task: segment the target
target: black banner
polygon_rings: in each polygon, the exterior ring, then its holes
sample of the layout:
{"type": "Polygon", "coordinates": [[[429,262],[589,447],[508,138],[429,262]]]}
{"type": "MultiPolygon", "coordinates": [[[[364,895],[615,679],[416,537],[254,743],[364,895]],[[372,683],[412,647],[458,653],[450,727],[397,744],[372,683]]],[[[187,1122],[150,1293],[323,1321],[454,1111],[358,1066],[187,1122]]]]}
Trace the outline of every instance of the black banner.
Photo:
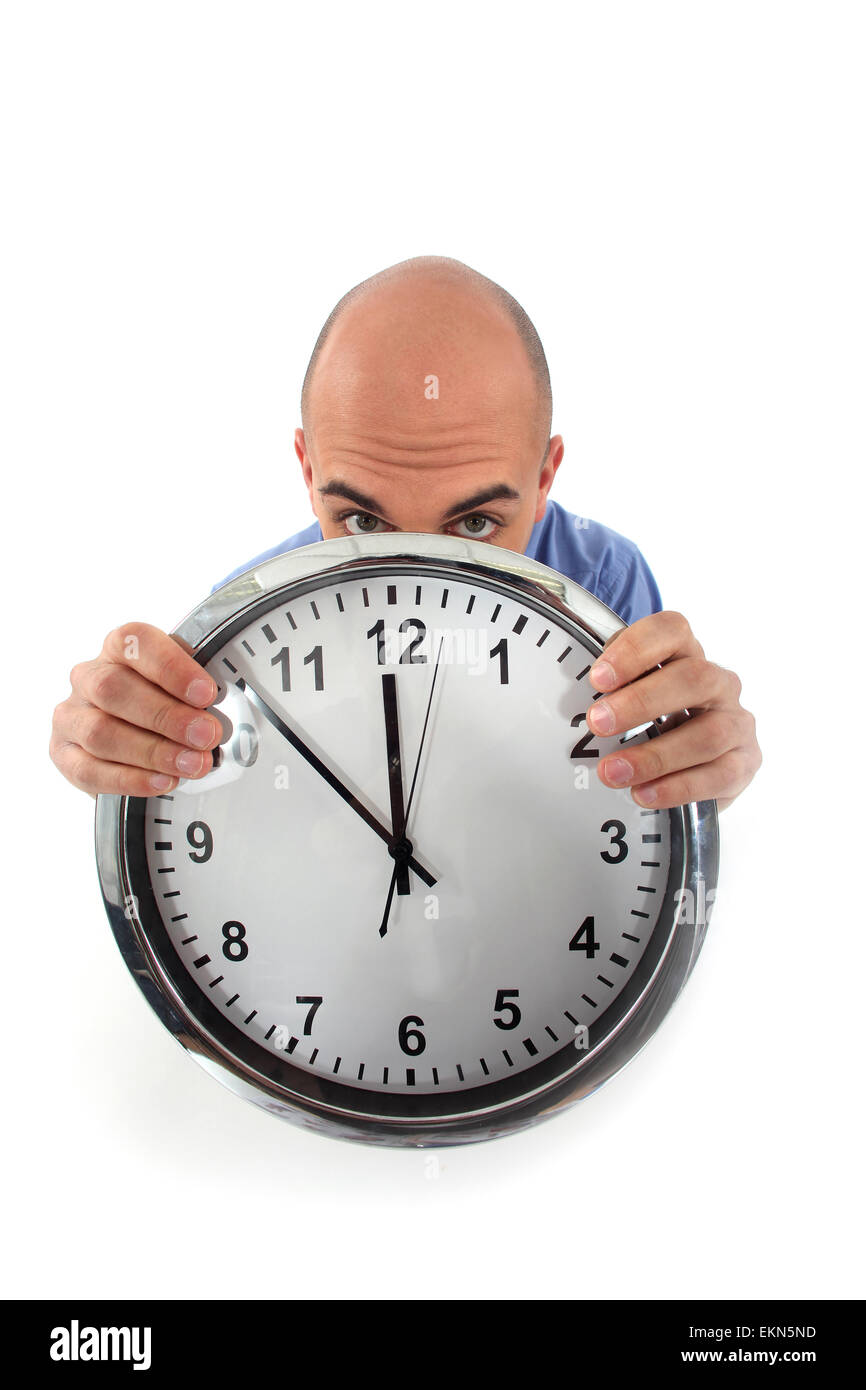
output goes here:
{"type": "Polygon", "coordinates": [[[863,1300],[600,1301],[568,1299],[528,1301],[492,1301],[479,1300],[252,1300],[8,1301],[2,1309],[8,1364],[47,1372],[51,1377],[198,1373],[248,1378],[263,1371],[294,1380],[309,1363],[325,1361],[329,1375],[383,1374],[386,1360],[392,1374],[416,1374],[411,1364],[421,1355],[422,1374],[479,1375],[487,1383],[509,1373],[500,1352],[526,1352],[542,1374],[562,1375],[554,1368],[563,1357],[570,1378],[638,1372],[736,1365],[827,1372],[856,1367],[863,1336],[863,1300]]]}

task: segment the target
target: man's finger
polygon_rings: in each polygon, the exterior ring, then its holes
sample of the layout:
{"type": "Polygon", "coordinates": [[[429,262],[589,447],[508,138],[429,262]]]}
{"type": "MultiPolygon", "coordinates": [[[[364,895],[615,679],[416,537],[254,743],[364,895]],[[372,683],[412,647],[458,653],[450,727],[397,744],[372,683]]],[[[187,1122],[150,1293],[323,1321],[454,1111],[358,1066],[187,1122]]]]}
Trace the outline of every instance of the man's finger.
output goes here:
{"type": "Polygon", "coordinates": [[[715,799],[719,810],[724,809],[751,781],[760,763],[760,757],[756,762],[752,748],[731,749],[716,760],[673,773],[650,784],[632,787],[632,797],[639,805],[654,809],[667,809],[692,802],[715,799]]]}
{"type": "MultiPolygon", "coordinates": [[[[601,760],[598,769],[599,778],[608,786],[647,789],[648,784],[657,785],[664,779],[668,788],[672,774],[680,774],[680,786],[687,780],[693,784],[703,765],[714,768],[718,778],[720,760],[731,754],[746,752],[752,717],[745,711],[714,709],[696,715],[681,726],[640,744],[628,745],[601,760]]],[[[640,804],[659,804],[645,797],[640,804]]],[[[741,770],[731,766],[731,778],[741,770]]],[[[675,801],[666,801],[665,805],[681,804],[675,801]]],[[[690,796],[684,800],[702,799],[690,796]]]]}
{"type": "Polygon", "coordinates": [[[192,706],[204,708],[213,703],[217,694],[217,683],[194,659],[177,640],[152,625],[141,623],[129,623],[116,628],[106,639],[103,649],[103,657],[135,671],[145,679],[178,699],[192,706]]]}
{"type": "Polygon", "coordinates": [[[212,754],[191,748],[135,726],[82,700],[70,700],[59,713],[56,722],[56,738],[76,745],[100,760],[166,774],[172,777],[197,778],[212,769],[212,754]]]}
{"type": "Polygon", "coordinates": [[[179,779],[166,774],[99,759],[79,746],[71,743],[54,748],[51,755],[59,770],[75,787],[92,795],[107,794],[147,798],[174,790],[179,779]]]}
{"type": "Polygon", "coordinates": [[[131,667],[108,661],[96,660],[73,670],[73,690],[91,705],[133,726],[159,734],[173,742],[203,751],[215,746],[222,735],[222,726],[215,717],[172,697],[162,688],[131,667]]]}
{"type": "Polygon", "coordinates": [[[612,736],[668,715],[667,728],[672,728],[685,720],[685,710],[698,710],[724,703],[736,703],[733,673],[697,657],[684,657],[657,668],[633,682],[593,702],[587,716],[589,727],[600,736],[612,736]]]}
{"type": "Polygon", "coordinates": [[[589,678],[598,690],[610,691],[639,678],[657,666],[678,657],[704,657],[703,649],[694,637],[688,622],[682,614],[674,611],[665,611],[638,620],[614,635],[590,670],[589,678]]]}

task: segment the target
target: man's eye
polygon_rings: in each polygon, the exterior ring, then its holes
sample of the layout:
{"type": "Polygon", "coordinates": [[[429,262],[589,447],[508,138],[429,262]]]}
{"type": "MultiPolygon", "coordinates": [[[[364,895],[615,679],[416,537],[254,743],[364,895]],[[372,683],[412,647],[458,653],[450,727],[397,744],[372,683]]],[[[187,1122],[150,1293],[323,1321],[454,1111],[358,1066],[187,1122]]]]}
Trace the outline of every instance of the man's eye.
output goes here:
{"type": "Polygon", "coordinates": [[[387,529],[385,523],[371,514],[359,512],[344,517],[344,522],[350,534],[370,534],[375,533],[381,528],[387,529]]]}
{"type": "Polygon", "coordinates": [[[458,530],[457,534],[470,538],[479,538],[484,539],[491,535],[497,528],[497,524],[492,519],[482,515],[472,515],[463,518],[453,524],[457,528],[465,528],[465,530],[458,530]]]}

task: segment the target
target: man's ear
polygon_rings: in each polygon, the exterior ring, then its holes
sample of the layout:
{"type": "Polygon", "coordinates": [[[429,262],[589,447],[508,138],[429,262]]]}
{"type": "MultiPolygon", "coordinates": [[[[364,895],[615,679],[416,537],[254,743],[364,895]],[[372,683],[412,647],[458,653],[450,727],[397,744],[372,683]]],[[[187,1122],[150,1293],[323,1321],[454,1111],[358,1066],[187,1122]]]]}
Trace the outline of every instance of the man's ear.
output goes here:
{"type": "Polygon", "coordinates": [[[294,448],[301,465],[304,481],[310,498],[311,506],[313,505],[313,481],[311,460],[307,448],[303,428],[297,428],[294,437],[294,448]]]}
{"type": "Polygon", "coordinates": [[[546,456],[539,475],[537,508],[535,518],[536,523],[542,519],[545,513],[547,497],[557,471],[562,461],[564,450],[564,444],[561,436],[557,435],[551,438],[546,456]]]}

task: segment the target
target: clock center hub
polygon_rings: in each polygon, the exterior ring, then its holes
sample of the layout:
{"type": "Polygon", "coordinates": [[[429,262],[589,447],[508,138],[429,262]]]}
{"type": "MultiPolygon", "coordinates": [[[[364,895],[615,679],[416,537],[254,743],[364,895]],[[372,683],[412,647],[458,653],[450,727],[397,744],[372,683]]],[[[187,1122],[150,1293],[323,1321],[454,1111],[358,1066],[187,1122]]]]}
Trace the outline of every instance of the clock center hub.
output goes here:
{"type": "Polygon", "coordinates": [[[413,845],[405,836],[388,843],[388,852],[398,865],[406,864],[412,857],[413,853],[413,845]]]}

